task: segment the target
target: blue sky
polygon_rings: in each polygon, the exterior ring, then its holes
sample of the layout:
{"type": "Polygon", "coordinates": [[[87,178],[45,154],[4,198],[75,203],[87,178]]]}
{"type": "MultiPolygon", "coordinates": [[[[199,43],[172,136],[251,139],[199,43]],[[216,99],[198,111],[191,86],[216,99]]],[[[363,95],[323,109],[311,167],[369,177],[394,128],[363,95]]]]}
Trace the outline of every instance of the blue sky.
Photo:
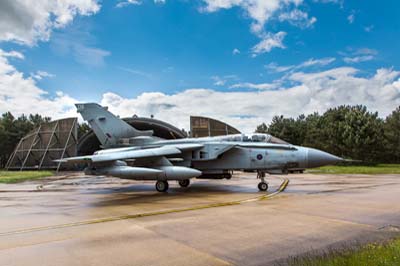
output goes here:
{"type": "Polygon", "coordinates": [[[0,112],[11,111],[15,114],[37,112],[57,118],[67,115],[75,115],[73,102],[92,101],[110,106],[111,110],[123,116],[135,114],[146,116],[153,114],[157,117],[187,128],[189,114],[206,115],[225,120],[246,131],[251,131],[259,122],[267,122],[276,114],[295,116],[301,113],[322,112],[328,108],[341,104],[363,104],[385,116],[400,103],[399,67],[400,27],[400,2],[396,1],[305,0],[203,0],[193,1],[177,0],[155,1],[151,0],[107,1],[86,0],[62,1],[40,0],[34,3],[38,8],[32,9],[32,0],[5,0],[0,6],[0,112]]]}

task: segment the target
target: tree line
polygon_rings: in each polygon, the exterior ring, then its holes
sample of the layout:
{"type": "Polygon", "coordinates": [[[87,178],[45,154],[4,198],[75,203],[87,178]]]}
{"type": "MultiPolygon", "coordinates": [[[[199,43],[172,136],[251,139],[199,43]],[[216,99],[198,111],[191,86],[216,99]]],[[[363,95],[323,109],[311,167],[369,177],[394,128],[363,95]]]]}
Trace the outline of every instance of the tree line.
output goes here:
{"type": "Polygon", "coordinates": [[[385,118],[380,118],[377,112],[370,112],[364,105],[351,106],[343,105],[328,110],[322,114],[316,113],[305,116],[303,113],[296,118],[289,118],[282,116],[274,116],[270,125],[264,123],[256,127],[256,132],[263,133],[267,133],[284,140],[292,144],[316,148],[323,150],[341,157],[357,160],[361,160],[366,163],[400,163],[400,106],[385,118]]]}
{"type": "MultiPolygon", "coordinates": [[[[0,168],[4,168],[10,155],[11,155],[21,138],[28,134],[31,131],[36,128],[42,123],[51,121],[51,117],[44,117],[38,114],[22,115],[18,117],[14,117],[11,112],[5,112],[0,118],[0,168]]],[[[78,137],[82,135],[90,129],[86,123],[78,125],[78,137]]]]}
{"type": "MultiPolygon", "coordinates": [[[[365,106],[358,105],[356,106],[341,106],[327,110],[324,114],[314,113],[307,116],[302,114],[295,118],[289,118],[282,116],[275,116],[270,124],[263,123],[257,127],[256,132],[267,133],[293,144],[298,145],[317,148],[345,158],[349,158],[371,163],[400,163],[400,106],[385,118],[380,118],[377,112],[369,112],[365,106]]],[[[44,117],[38,114],[24,115],[15,118],[9,111],[0,116],[0,168],[4,167],[9,157],[14,150],[20,139],[42,123],[51,121],[51,117],[44,117]]],[[[78,125],[78,138],[90,129],[87,123],[78,125]]]]}

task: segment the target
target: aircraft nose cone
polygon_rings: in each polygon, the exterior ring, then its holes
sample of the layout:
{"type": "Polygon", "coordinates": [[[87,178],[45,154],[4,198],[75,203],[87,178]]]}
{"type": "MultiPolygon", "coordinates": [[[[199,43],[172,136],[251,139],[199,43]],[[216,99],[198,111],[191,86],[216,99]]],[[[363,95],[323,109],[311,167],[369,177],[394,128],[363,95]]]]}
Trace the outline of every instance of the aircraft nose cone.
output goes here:
{"type": "Polygon", "coordinates": [[[334,164],[343,160],[342,158],[333,155],[326,152],[315,149],[309,148],[308,151],[308,168],[311,168],[334,164]]]}

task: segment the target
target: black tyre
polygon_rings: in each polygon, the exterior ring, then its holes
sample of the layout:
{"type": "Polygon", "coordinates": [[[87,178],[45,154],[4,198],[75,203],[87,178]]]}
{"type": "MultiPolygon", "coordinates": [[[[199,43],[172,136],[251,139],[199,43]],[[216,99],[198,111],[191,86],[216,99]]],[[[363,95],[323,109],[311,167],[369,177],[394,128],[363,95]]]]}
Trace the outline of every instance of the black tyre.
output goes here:
{"type": "Polygon", "coordinates": [[[157,191],[160,192],[166,192],[168,190],[169,186],[169,185],[167,181],[157,181],[155,186],[157,191]]]}
{"type": "Polygon", "coordinates": [[[260,182],[258,185],[258,189],[261,191],[267,191],[268,189],[268,184],[264,182],[260,182]]]}
{"type": "Polygon", "coordinates": [[[182,187],[188,187],[190,184],[190,180],[188,179],[184,179],[186,180],[182,180],[178,181],[179,185],[182,187]]]}

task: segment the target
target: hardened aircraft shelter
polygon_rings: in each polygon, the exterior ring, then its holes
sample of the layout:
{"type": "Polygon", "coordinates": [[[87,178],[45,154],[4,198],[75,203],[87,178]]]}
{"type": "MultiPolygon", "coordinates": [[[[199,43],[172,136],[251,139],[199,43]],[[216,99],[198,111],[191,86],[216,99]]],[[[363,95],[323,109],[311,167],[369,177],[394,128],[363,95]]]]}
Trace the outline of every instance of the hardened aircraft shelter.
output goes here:
{"type": "Polygon", "coordinates": [[[77,124],[77,118],[64,118],[66,119],[57,120],[47,123],[43,123],[37,128],[33,130],[20,140],[17,146],[7,162],[6,167],[7,170],[21,170],[44,169],[54,169],[59,170],[60,166],[60,163],[55,163],[53,160],[77,155],[77,145],[78,141],[77,124]]]}
{"type": "MultiPolygon", "coordinates": [[[[92,130],[90,130],[78,139],[78,125],[77,118],[67,118],[42,124],[37,128],[33,130],[20,140],[14,151],[10,157],[6,165],[6,170],[23,170],[46,169],[52,169],[59,170],[61,166],[59,163],[55,163],[53,160],[80,155],[89,155],[100,149],[100,143],[92,130]]],[[[188,137],[187,133],[166,122],[152,118],[140,117],[135,115],[124,119],[127,123],[140,130],[153,130],[155,136],[165,139],[179,139],[188,137]]],[[[190,122],[191,136],[195,137],[218,136],[222,135],[239,134],[238,130],[220,121],[206,117],[194,116],[190,116],[190,122]]]]}
{"type": "Polygon", "coordinates": [[[197,116],[190,116],[190,135],[195,138],[200,137],[216,136],[236,134],[240,134],[241,132],[235,128],[225,123],[218,120],[207,117],[197,116]]]}

